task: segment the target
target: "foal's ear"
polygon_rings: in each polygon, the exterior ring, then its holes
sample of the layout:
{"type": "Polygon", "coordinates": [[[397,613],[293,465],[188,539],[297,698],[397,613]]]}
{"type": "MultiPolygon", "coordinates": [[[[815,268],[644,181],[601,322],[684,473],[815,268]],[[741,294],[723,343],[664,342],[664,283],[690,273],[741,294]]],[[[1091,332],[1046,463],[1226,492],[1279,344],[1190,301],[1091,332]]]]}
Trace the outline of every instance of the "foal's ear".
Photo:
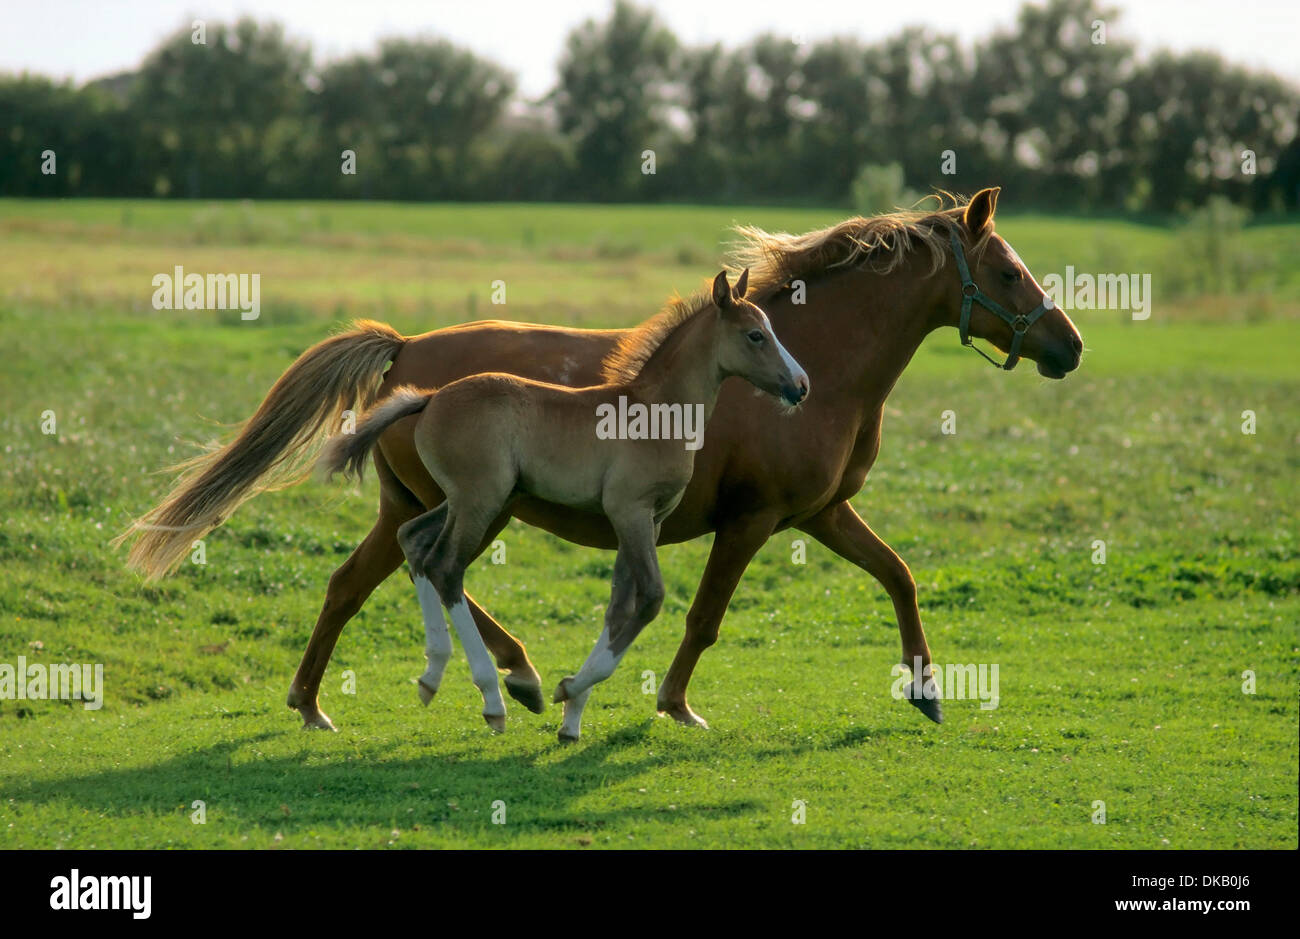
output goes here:
{"type": "Polygon", "coordinates": [[[966,207],[963,219],[965,226],[972,235],[978,236],[993,220],[1000,191],[1000,187],[994,187],[981,190],[974,196],[966,207]]]}
{"type": "Polygon", "coordinates": [[[739,277],[734,288],[734,295],[737,300],[743,300],[747,291],[749,271],[747,267],[739,277]]]}
{"type": "Polygon", "coordinates": [[[727,309],[733,302],[732,291],[727,279],[725,268],[714,279],[712,290],[712,298],[715,305],[720,309],[727,309]]]}

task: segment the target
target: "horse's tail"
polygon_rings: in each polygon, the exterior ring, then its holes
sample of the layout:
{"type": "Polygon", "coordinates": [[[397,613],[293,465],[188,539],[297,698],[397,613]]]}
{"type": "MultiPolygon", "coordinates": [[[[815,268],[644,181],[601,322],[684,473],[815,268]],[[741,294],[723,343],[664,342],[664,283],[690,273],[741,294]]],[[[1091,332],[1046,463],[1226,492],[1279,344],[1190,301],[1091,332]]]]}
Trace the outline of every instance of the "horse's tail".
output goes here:
{"type": "Polygon", "coordinates": [[[435,392],[402,385],[363,416],[352,433],[338,435],[329,442],[321,456],[319,464],[330,478],[341,471],[346,477],[361,478],[367,457],[378,439],[387,428],[400,419],[423,410],[435,392]]]}
{"type": "Polygon", "coordinates": [[[164,501],[139,518],[112,543],[115,547],[136,534],[126,565],[141,572],[152,581],[176,568],[195,540],[222,523],[243,502],[261,492],[291,486],[309,475],[316,450],[346,410],[367,408],[373,401],[384,369],[402,347],[406,339],[388,325],[368,320],[357,320],[350,330],[323,340],[303,353],[281,376],[252,417],[244,423],[233,441],[170,468],[183,472],[164,501]]]}

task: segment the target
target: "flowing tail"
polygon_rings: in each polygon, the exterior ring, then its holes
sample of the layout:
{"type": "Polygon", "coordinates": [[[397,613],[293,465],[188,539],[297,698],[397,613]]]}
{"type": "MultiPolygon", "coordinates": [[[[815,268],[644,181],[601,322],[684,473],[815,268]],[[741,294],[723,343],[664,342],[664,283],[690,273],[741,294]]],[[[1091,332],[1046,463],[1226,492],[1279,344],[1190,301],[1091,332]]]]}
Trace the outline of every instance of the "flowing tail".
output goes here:
{"type": "Polygon", "coordinates": [[[422,390],[409,386],[401,386],[365,414],[357,425],[354,433],[338,435],[328,443],[320,459],[320,465],[330,477],[339,472],[360,480],[367,457],[378,439],[387,428],[401,418],[422,411],[434,394],[433,390],[422,390]]]}
{"type": "Polygon", "coordinates": [[[358,319],[349,330],[324,340],[304,352],[281,376],[252,417],[241,428],[236,438],[222,446],[170,468],[181,473],[165,500],[139,518],[112,543],[116,547],[135,535],[126,564],[152,580],[171,572],[188,553],[194,541],[222,523],[240,504],[261,492],[291,486],[309,475],[321,443],[338,425],[344,411],[370,407],[385,368],[403,346],[405,338],[386,324],[358,319]]]}

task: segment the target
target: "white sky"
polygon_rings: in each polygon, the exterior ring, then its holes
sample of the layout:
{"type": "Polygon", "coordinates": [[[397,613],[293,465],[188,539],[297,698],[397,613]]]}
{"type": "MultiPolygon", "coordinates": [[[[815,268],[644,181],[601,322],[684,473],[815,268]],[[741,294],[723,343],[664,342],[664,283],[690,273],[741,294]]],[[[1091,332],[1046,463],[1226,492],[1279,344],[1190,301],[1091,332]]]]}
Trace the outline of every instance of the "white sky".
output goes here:
{"type": "MultiPolygon", "coordinates": [[[[606,18],[612,0],[261,0],[38,0],[0,0],[0,71],[29,71],[82,81],[136,66],[161,37],[196,18],[229,20],[241,14],[282,21],[290,35],[311,42],[318,60],[370,49],[378,37],[424,33],[440,34],[491,58],[517,73],[525,96],[538,96],[551,88],[564,37],[572,27],[588,17],[606,18]]],[[[897,33],[902,26],[921,24],[958,36],[967,44],[1013,22],[1022,0],[654,0],[644,1],[688,44],[718,41],[731,48],[764,31],[813,38],[851,34],[869,41],[897,33]]],[[[1163,47],[1179,51],[1209,48],[1240,64],[1272,71],[1300,83],[1300,5],[1294,0],[1117,0],[1123,15],[1108,27],[1108,36],[1134,39],[1144,53],[1163,47]]]]}

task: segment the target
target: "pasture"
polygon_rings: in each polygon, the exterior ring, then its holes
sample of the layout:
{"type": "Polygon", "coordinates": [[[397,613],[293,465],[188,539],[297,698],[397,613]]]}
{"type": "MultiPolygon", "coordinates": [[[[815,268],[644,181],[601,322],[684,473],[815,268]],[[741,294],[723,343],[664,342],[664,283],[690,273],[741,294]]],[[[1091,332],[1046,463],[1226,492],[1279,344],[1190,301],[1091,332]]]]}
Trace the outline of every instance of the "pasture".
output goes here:
{"type": "MultiPolygon", "coordinates": [[[[840,220],[844,211],[747,208],[0,201],[0,662],[104,663],[105,704],[93,711],[76,701],[0,700],[0,842],[6,847],[573,847],[1296,848],[1300,587],[1295,495],[1300,437],[1300,224],[1247,227],[1222,253],[1166,226],[1015,215],[1014,193],[1005,193],[997,225],[1036,275],[1075,270],[1152,273],[1152,318],[1071,310],[1088,346],[1081,369],[1061,383],[1038,378],[1030,364],[999,374],[941,330],[922,347],[888,403],[881,457],[854,505],[911,566],[935,662],[998,664],[999,706],[947,700],[941,727],[890,695],[900,641],[885,589],[799,532],[779,532],[753,562],[691,686],[690,702],[713,729],[691,730],[654,715],[654,683],[667,671],[708,550],[708,539],[662,549],[665,608],[590,702],[580,743],[557,742],[558,705],[539,718],[512,702],[506,734],[489,734],[458,645],[438,699],[421,708],[413,680],[423,669],[423,632],[414,592],[403,572],[386,581],[344,631],[321,692],[339,734],[305,733],[283,700],[332,572],[370,527],[377,485],[312,482],[256,498],[205,540],[204,561],[145,587],[106,542],[165,492],[170,476],[155,473],[250,414],[292,358],[346,318],[379,317],[407,334],[486,317],[605,327],[633,324],[716,273],[731,222],[802,232],[840,220]],[[261,313],[153,310],[151,278],[179,264],[192,271],[261,273],[261,313]],[[506,281],[506,304],[490,303],[494,280],[506,281]],[[954,411],[956,434],[940,431],[943,412],[954,411]]],[[[582,662],[598,632],[613,558],[514,523],[504,532],[505,564],[479,560],[466,587],[527,647],[548,691],[582,662]]]]}

